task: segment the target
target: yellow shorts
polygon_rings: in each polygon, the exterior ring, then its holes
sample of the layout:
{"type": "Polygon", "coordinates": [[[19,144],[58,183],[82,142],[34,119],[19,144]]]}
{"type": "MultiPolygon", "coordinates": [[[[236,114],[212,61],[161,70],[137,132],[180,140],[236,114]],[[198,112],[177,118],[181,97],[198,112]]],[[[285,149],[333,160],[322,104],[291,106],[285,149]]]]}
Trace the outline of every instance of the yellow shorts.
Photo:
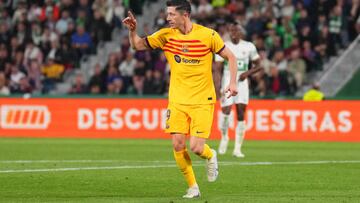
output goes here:
{"type": "Polygon", "coordinates": [[[187,105],[178,104],[174,103],[169,103],[167,113],[166,129],[165,132],[168,133],[179,133],[199,137],[204,138],[208,138],[210,134],[213,120],[214,104],[187,105]]]}

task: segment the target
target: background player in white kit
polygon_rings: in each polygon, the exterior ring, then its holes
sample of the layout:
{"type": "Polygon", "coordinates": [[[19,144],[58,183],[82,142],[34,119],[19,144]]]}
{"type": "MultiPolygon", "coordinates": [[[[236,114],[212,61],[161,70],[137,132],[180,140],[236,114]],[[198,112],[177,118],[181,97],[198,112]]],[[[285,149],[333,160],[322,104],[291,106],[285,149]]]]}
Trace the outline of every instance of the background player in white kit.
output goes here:
{"type": "Polygon", "coordinates": [[[260,59],[255,46],[253,43],[243,40],[245,35],[245,29],[235,23],[229,27],[230,41],[225,41],[225,44],[234,54],[237,59],[238,69],[237,75],[238,85],[238,95],[234,97],[228,98],[223,93],[226,87],[225,85],[229,83],[230,75],[229,67],[226,61],[218,55],[215,56],[216,65],[223,67],[221,85],[221,89],[222,95],[221,100],[222,114],[220,119],[221,123],[221,132],[222,136],[219,147],[219,154],[225,154],[226,152],[229,139],[228,133],[229,121],[229,115],[233,104],[236,104],[237,120],[235,134],[235,143],[233,155],[237,157],[244,157],[241,148],[245,134],[246,127],[244,117],[249,98],[249,84],[247,78],[251,75],[261,70],[259,66],[260,59]],[[252,65],[248,63],[252,61],[252,65]]]}

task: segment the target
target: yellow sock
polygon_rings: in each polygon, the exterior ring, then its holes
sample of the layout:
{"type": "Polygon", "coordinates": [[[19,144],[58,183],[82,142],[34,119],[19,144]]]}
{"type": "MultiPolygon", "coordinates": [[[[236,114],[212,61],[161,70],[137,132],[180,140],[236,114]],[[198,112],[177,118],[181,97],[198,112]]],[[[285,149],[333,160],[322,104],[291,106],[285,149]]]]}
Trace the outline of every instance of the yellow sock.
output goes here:
{"type": "Polygon", "coordinates": [[[204,144],[204,149],[200,156],[200,157],[204,159],[208,159],[212,158],[213,154],[210,148],[207,144],[204,144]]]}
{"type": "Polygon", "coordinates": [[[193,171],[192,164],[190,157],[187,151],[187,149],[183,149],[185,150],[177,151],[174,150],[174,156],[178,166],[183,174],[185,179],[188,184],[189,187],[191,187],[198,183],[196,183],[196,179],[193,171]]]}

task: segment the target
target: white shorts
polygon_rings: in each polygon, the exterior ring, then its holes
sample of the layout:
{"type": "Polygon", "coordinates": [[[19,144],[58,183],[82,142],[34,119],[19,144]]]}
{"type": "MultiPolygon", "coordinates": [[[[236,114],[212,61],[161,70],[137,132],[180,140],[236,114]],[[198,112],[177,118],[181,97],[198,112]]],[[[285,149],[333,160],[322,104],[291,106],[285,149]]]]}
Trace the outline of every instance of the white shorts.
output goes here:
{"type": "MultiPolygon", "coordinates": [[[[227,95],[229,94],[222,94],[221,99],[221,107],[232,106],[230,105],[237,104],[243,104],[248,105],[249,101],[249,86],[248,81],[246,78],[244,81],[240,82],[239,81],[237,85],[238,87],[238,94],[234,97],[227,98],[227,95]]],[[[221,88],[222,93],[224,92],[225,88],[229,85],[230,81],[230,77],[223,77],[222,82],[222,90],[221,88]]]]}

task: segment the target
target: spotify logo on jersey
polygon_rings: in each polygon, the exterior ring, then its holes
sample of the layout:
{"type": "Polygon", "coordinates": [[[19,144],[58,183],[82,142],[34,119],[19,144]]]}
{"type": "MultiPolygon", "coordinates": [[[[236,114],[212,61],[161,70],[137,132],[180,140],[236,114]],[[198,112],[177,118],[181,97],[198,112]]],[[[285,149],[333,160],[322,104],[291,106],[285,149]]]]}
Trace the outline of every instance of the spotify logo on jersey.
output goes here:
{"type": "Polygon", "coordinates": [[[181,57],[177,55],[175,55],[174,58],[177,63],[180,63],[181,61],[181,57]]]}

